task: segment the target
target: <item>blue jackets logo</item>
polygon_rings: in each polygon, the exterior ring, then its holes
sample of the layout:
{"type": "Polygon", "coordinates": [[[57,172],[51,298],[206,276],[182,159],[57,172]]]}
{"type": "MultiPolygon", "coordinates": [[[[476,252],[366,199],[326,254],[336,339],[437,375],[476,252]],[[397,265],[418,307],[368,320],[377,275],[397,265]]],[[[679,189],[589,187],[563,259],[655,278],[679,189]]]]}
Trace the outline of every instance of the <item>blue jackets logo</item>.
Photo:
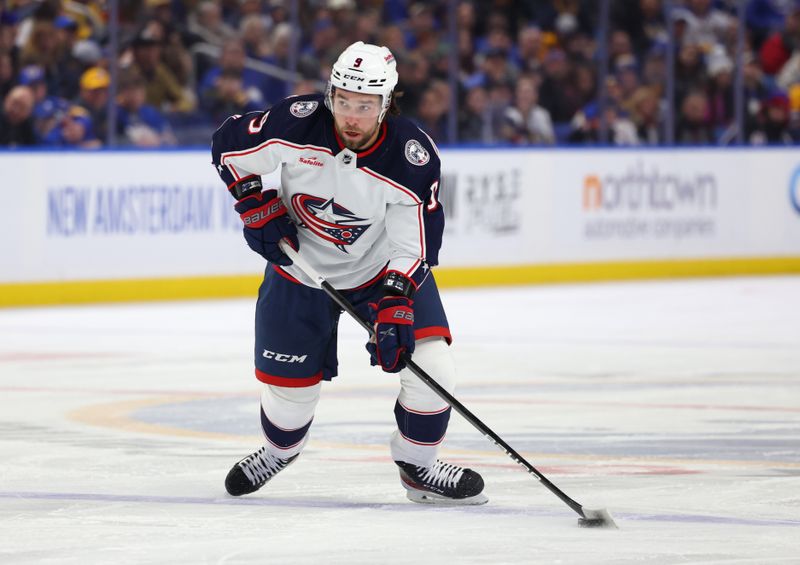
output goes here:
{"type": "Polygon", "coordinates": [[[300,101],[293,103],[290,107],[290,113],[296,117],[301,118],[307,117],[311,114],[317,109],[318,105],[318,101],[300,101]]]}
{"type": "Polygon", "coordinates": [[[332,243],[343,252],[347,253],[346,246],[352,245],[372,224],[357,224],[367,219],[358,217],[344,207],[335,203],[333,198],[327,200],[307,194],[298,193],[292,196],[292,206],[301,222],[300,226],[308,229],[317,236],[332,243]]]}
{"type": "Polygon", "coordinates": [[[426,149],[422,146],[420,142],[414,139],[410,139],[405,146],[405,155],[408,161],[414,165],[418,166],[422,166],[428,163],[430,159],[430,155],[426,149]]]}

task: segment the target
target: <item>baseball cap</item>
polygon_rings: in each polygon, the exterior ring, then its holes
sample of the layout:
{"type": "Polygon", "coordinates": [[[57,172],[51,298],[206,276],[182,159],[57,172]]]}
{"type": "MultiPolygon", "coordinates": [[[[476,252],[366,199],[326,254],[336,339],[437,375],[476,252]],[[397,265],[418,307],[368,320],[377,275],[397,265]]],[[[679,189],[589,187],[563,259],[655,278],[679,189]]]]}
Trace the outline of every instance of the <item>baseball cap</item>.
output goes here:
{"type": "Polygon", "coordinates": [[[59,15],[54,21],[54,27],[58,29],[77,29],[78,25],[76,21],[71,17],[67,15],[59,15]]]}
{"type": "Polygon", "coordinates": [[[48,97],[35,106],[33,114],[35,119],[46,119],[59,116],[64,113],[69,109],[69,102],[64,99],[56,97],[48,97]]]}
{"type": "Polygon", "coordinates": [[[45,77],[44,69],[40,66],[36,65],[28,65],[21,70],[19,74],[18,80],[21,85],[29,86],[30,85],[37,82],[44,81],[45,77]]]}
{"type": "Polygon", "coordinates": [[[86,39],[78,41],[73,45],[71,55],[85,65],[95,65],[103,56],[102,50],[99,44],[93,40],[86,39]]]}
{"type": "Polygon", "coordinates": [[[80,79],[80,88],[83,89],[91,90],[103,88],[107,88],[110,84],[110,75],[103,67],[92,67],[84,72],[80,79]]]}

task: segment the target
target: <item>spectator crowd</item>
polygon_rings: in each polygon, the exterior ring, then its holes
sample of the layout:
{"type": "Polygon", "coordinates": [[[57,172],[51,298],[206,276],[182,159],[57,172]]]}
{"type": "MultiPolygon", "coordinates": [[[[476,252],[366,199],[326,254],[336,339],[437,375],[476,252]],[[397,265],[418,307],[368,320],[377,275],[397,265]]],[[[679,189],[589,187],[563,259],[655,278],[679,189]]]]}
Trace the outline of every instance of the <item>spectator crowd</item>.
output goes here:
{"type": "Polygon", "coordinates": [[[398,107],[441,144],[450,141],[467,144],[506,145],[590,144],[604,142],[620,145],[662,144],[672,140],[677,144],[731,144],[737,139],[737,100],[742,101],[745,144],[794,144],[800,142],[800,0],[744,0],[744,50],[738,60],[738,0],[672,0],[668,14],[662,0],[610,0],[607,22],[600,22],[600,1],[585,0],[118,0],[118,26],[111,30],[106,0],[4,0],[0,21],[0,147],[97,148],[113,139],[116,146],[153,147],[207,144],[213,129],[230,114],[264,109],[285,96],[323,90],[331,64],[345,47],[358,39],[390,47],[399,64],[398,107]],[[292,3],[297,2],[298,26],[291,25],[292,3]],[[455,18],[455,37],[448,32],[450,17],[455,18]],[[455,110],[455,133],[447,115],[455,110]],[[741,61],[741,82],[734,63],[741,61]]]}

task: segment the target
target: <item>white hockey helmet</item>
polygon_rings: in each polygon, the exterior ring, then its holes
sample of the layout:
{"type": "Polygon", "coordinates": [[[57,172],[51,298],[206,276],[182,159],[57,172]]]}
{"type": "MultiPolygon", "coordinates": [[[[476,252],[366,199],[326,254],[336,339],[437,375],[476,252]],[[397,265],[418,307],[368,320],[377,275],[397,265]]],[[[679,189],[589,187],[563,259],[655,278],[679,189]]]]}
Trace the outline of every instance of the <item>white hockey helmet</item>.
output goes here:
{"type": "Polygon", "coordinates": [[[370,44],[366,44],[362,41],[358,41],[346,48],[341,54],[332,67],[327,87],[325,103],[329,110],[333,111],[333,88],[339,88],[352,92],[370,94],[376,94],[381,96],[381,109],[378,118],[378,124],[382,122],[390,106],[392,93],[398,81],[395,58],[387,47],[370,44]]]}

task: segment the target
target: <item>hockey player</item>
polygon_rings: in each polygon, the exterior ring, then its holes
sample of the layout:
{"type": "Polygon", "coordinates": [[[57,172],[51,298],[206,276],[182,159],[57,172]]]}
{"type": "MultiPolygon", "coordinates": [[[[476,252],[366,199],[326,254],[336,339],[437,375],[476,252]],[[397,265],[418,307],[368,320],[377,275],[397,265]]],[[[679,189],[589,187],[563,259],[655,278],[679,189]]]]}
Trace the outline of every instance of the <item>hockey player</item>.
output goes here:
{"type": "Polygon", "coordinates": [[[437,196],[441,164],[433,141],[421,130],[397,114],[393,93],[398,80],[394,57],[387,48],[357,42],[348,47],[333,65],[325,96],[316,94],[286,98],[267,111],[229,117],[212,136],[213,163],[235,200],[248,246],[268,260],[256,307],[255,352],[256,377],[263,383],[260,422],[266,442],[263,447],[235,464],[224,482],[229,495],[238,496],[256,491],[296,459],[307,441],[322,383],[337,375],[337,332],[340,310],[280,249],[279,240],[285,239],[360,311],[373,322],[378,340],[367,344],[372,364],[399,375],[401,389],[394,410],[397,426],[389,444],[409,499],[418,503],[479,504],[486,502],[481,475],[474,471],[440,461],[436,456],[450,418],[450,408],[403,365],[402,354],[407,353],[448,391],[455,390],[455,368],[449,349],[450,330],[430,266],[437,265],[445,219],[437,196]],[[262,187],[261,176],[281,166],[280,188],[262,187]]]}

